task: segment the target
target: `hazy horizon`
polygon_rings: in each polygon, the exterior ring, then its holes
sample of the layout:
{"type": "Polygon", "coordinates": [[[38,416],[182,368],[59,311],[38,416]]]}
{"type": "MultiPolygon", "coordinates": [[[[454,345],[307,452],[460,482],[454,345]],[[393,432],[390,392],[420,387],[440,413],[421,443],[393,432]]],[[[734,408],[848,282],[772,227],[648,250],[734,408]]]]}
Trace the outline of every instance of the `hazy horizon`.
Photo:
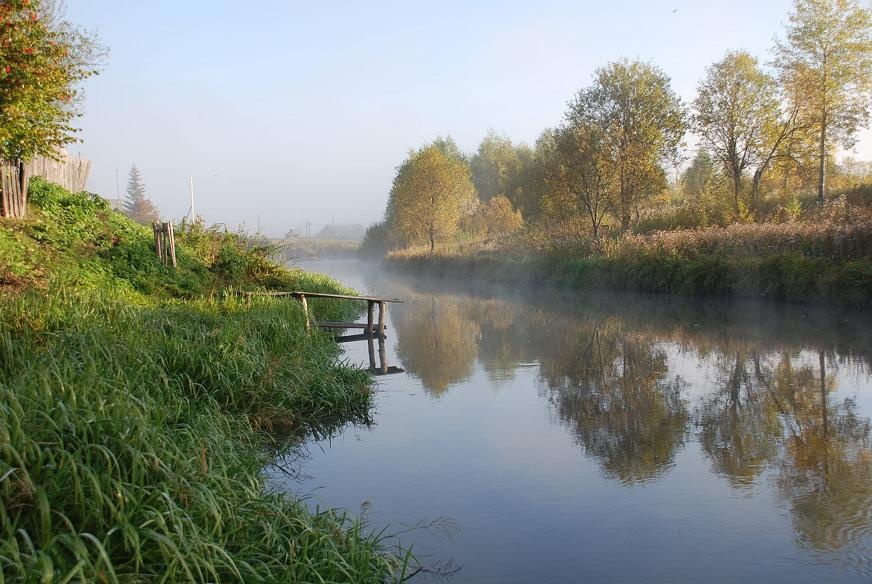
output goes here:
{"type": "MultiPolygon", "coordinates": [[[[490,127],[517,142],[533,143],[543,129],[560,123],[571,96],[590,83],[595,68],[624,57],[652,62],[666,72],[683,100],[690,101],[706,68],[730,49],[745,49],[766,61],[775,36],[782,34],[791,1],[711,3],[615,0],[609,3],[545,1],[534,6],[519,2],[442,3],[437,12],[406,3],[303,5],[270,1],[242,11],[238,3],[213,2],[208,10],[162,0],[146,3],[70,0],[67,15],[72,22],[97,31],[111,53],[102,74],[86,83],[81,142],[67,149],[93,161],[89,189],[105,196],[115,196],[117,168],[122,196],[130,165],[136,163],[145,178],[147,193],[166,217],[181,217],[188,208],[188,177],[194,175],[198,211],[208,223],[242,224],[278,236],[311,220],[313,235],[325,224],[369,224],[381,217],[395,170],[409,150],[439,135],[451,135],[464,151],[473,151],[490,127]]],[[[872,132],[864,130],[853,155],[872,160],[872,132]]]]}

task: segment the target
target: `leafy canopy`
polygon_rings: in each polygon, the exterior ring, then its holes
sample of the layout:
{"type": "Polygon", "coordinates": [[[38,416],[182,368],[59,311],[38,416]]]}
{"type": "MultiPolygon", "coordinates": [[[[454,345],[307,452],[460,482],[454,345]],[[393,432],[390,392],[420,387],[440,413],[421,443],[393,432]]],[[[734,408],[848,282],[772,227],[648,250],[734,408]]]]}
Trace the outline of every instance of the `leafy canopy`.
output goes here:
{"type": "Polygon", "coordinates": [[[471,181],[469,165],[461,158],[439,143],[434,143],[410,154],[409,158],[400,166],[391,191],[388,205],[387,218],[393,232],[408,244],[429,241],[431,250],[435,249],[435,242],[451,236],[457,231],[461,217],[473,212],[476,203],[475,190],[471,181]]]}
{"type": "Polygon", "coordinates": [[[567,126],[588,135],[596,135],[600,154],[611,161],[616,171],[616,200],[623,230],[629,229],[631,214],[641,202],[661,192],[667,186],[664,164],[677,160],[680,143],[685,131],[685,111],[680,99],[671,88],[669,78],[657,66],[637,61],[622,61],[609,64],[595,72],[593,84],[579,92],[566,114],[567,126]]]}
{"type": "Polygon", "coordinates": [[[58,5],[51,0],[4,0],[0,5],[0,158],[10,161],[28,160],[37,155],[53,156],[58,148],[75,141],[74,119],[79,116],[78,101],[78,85],[85,79],[97,73],[94,65],[102,56],[103,50],[95,38],[61,19],[58,5]]]}

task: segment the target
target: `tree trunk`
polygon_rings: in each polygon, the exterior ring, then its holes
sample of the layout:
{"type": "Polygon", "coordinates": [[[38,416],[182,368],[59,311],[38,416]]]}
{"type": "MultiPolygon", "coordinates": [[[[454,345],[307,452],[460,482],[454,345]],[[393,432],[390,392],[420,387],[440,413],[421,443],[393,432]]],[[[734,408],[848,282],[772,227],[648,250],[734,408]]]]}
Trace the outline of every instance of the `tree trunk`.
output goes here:
{"type": "Polygon", "coordinates": [[[734,210],[738,217],[740,210],[740,206],[739,206],[741,191],[742,184],[742,180],[741,173],[734,171],[733,182],[734,194],[733,192],[734,204],[734,210]]]}
{"type": "Polygon", "coordinates": [[[429,233],[430,249],[430,253],[433,254],[435,250],[435,234],[433,229],[431,228],[429,233]]]}
{"type": "Polygon", "coordinates": [[[824,114],[824,118],[822,122],[819,140],[819,165],[818,188],[818,204],[822,206],[825,202],[826,180],[826,139],[827,125],[826,114],[824,114]]]}
{"type": "Polygon", "coordinates": [[[627,180],[624,175],[624,171],[621,171],[620,184],[620,197],[621,227],[623,232],[629,232],[631,223],[631,205],[629,193],[628,194],[629,188],[627,185],[627,180]]]}
{"type": "Polygon", "coordinates": [[[629,196],[622,189],[621,196],[621,223],[622,231],[626,233],[630,231],[631,223],[631,204],[629,200],[629,196]]]}
{"type": "Polygon", "coordinates": [[[819,349],[820,382],[821,410],[824,436],[827,437],[828,433],[828,422],[827,399],[828,392],[826,384],[826,373],[825,356],[823,351],[819,349]]]}

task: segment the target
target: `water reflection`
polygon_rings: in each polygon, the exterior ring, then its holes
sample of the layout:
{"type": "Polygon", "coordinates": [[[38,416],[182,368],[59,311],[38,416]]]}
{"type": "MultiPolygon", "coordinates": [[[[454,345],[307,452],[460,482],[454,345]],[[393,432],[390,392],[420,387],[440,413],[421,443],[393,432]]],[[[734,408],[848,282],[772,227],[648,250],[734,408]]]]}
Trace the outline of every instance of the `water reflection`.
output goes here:
{"type": "Polygon", "coordinates": [[[654,482],[670,470],[682,448],[699,448],[713,472],[741,494],[769,484],[790,514],[798,543],[813,550],[840,553],[850,563],[863,564],[872,551],[869,538],[872,527],[872,453],[868,412],[860,412],[850,392],[839,393],[835,374],[840,368],[868,379],[872,341],[862,319],[845,321],[843,316],[810,313],[801,307],[773,309],[762,305],[680,304],[636,297],[565,297],[559,294],[519,299],[488,293],[469,293],[399,282],[389,292],[407,300],[393,315],[399,357],[409,373],[418,378],[431,396],[440,396],[473,374],[478,363],[495,383],[514,377],[520,367],[537,366],[541,395],[550,401],[555,419],[569,431],[587,457],[597,462],[604,476],[626,486],[654,482]]]}
{"type": "MultiPolygon", "coordinates": [[[[613,318],[576,322],[574,327],[560,327],[562,335],[552,337],[543,334],[542,342],[550,342],[553,346],[548,359],[543,359],[541,374],[550,391],[550,397],[560,419],[569,427],[584,450],[600,462],[605,474],[624,483],[644,482],[655,478],[671,465],[676,451],[684,442],[689,418],[685,402],[681,395],[681,379],[668,379],[667,357],[664,350],[639,335],[625,331],[621,322],[613,318]]],[[[548,323],[548,329],[558,323],[548,323]]]]}

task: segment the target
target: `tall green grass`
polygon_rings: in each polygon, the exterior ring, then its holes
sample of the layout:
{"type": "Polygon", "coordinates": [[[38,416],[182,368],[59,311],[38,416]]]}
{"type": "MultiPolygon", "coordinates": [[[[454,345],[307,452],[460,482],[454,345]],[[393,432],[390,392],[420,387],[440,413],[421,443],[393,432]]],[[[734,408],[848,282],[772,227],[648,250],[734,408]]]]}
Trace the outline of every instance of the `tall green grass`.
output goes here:
{"type": "MultiPolygon", "coordinates": [[[[262,473],[277,440],[292,439],[350,421],[366,422],[373,398],[367,373],[339,364],[337,346],[327,335],[305,333],[304,314],[295,301],[257,297],[248,301],[227,287],[342,289],[329,280],[277,267],[236,236],[200,229],[180,236],[180,270],[165,270],[148,252],[149,232],[106,210],[101,202],[38,183],[30,219],[0,224],[1,272],[0,295],[0,582],[379,582],[402,577],[405,558],[390,553],[378,535],[370,535],[362,522],[334,512],[309,513],[302,501],[266,490],[262,473]]],[[[333,302],[315,306],[325,319],[347,318],[347,308],[333,302]]]]}

